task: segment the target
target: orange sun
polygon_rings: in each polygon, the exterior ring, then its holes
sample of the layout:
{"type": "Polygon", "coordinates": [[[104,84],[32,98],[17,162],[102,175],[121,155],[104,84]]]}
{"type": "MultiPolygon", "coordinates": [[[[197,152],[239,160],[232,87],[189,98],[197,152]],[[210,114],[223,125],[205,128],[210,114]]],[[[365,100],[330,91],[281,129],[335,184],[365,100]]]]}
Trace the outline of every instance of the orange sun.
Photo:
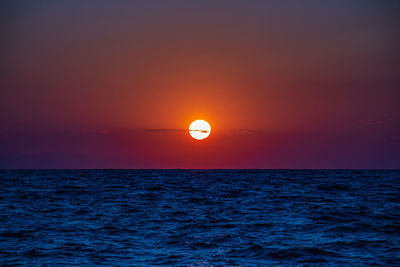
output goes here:
{"type": "Polygon", "coordinates": [[[200,140],[202,140],[206,138],[210,135],[211,129],[210,124],[203,120],[197,120],[193,122],[192,122],[190,126],[189,127],[189,132],[191,136],[195,139],[200,140]]]}

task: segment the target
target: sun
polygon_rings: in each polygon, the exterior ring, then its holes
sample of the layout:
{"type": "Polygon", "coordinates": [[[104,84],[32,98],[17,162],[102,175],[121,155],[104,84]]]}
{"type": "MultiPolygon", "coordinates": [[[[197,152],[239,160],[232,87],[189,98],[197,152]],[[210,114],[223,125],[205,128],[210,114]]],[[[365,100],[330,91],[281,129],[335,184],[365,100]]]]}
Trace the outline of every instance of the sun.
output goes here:
{"type": "Polygon", "coordinates": [[[206,138],[210,135],[211,129],[209,123],[203,120],[195,120],[197,121],[193,121],[189,127],[189,132],[191,136],[195,139],[200,140],[202,140],[206,138]]]}

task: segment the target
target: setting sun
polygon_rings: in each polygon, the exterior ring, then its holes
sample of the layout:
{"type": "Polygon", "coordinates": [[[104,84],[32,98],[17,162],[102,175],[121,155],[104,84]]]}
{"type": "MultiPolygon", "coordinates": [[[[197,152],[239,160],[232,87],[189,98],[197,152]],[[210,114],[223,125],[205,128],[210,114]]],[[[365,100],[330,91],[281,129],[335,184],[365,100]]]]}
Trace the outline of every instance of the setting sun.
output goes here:
{"type": "Polygon", "coordinates": [[[189,132],[191,136],[195,139],[200,140],[207,138],[210,134],[211,130],[209,123],[203,120],[197,120],[193,122],[192,122],[190,126],[189,127],[189,132]]]}

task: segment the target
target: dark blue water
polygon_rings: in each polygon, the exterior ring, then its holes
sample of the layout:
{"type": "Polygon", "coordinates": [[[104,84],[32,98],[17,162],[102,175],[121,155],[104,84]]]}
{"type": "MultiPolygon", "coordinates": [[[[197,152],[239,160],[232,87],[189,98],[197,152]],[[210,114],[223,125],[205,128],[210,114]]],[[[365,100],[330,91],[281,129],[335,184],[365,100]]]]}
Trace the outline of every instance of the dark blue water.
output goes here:
{"type": "Polygon", "coordinates": [[[34,171],[0,171],[0,264],[42,265],[47,264],[89,265],[178,266],[224,266],[306,265],[400,265],[400,171],[394,171],[232,170],[83,170],[53,171],[38,170],[34,171]]]}

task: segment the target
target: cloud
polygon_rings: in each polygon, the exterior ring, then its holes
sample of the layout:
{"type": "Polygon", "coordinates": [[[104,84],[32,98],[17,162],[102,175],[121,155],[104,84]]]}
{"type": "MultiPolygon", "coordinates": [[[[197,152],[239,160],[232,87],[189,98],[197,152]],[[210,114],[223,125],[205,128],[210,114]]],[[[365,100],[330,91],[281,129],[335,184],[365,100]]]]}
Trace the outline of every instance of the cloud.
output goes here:
{"type": "MultiPolygon", "coordinates": [[[[248,129],[235,129],[231,130],[228,130],[227,133],[237,135],[253,135],[257,132],[256,130],[248,129]]],[[[152,128],[150,129],[146,129],[143,131],[150,132],[185,132],[189,130],[184,129],[177,129],[159,128],[152,128]]],[[[207,133],[207,131],[203,130],[191,130],[200,132],[207,133]]]]}
{"type": "Polygon", "coordinates": [[[176,129],[160,128],[151,128],[149,129],[145,129],[145,131],[150,132],[179,132],[188,131],[185,129],[176,129]]]}
{"type": "Polygon", "coordinates": [[[103,135],[110,134],[110,131],[108,130],[93,130],[95,131],[91,131],[95,134],[102,134],[103,135]]]}
{"type": "MultiPolygon", "coordinates": [[[[147,129],[144,131],[151,132],[185,132],[188,130],[184,129],[167,129],[161,128],[157,128],[155,129],[147,129]]],[[[193,132],[197,132],[206,133],[209,131],[203,130],[191,130],[193,132]]]]}
{"type": "Polygon", "coordinates": [[[383,124],[389,121],[392,121],[392,119],[390,118],[386,119],[380,119],[376,120],[368,119],[362,119],[358,120],[358,123],[366,125],[376,125],[383,124]]]}

